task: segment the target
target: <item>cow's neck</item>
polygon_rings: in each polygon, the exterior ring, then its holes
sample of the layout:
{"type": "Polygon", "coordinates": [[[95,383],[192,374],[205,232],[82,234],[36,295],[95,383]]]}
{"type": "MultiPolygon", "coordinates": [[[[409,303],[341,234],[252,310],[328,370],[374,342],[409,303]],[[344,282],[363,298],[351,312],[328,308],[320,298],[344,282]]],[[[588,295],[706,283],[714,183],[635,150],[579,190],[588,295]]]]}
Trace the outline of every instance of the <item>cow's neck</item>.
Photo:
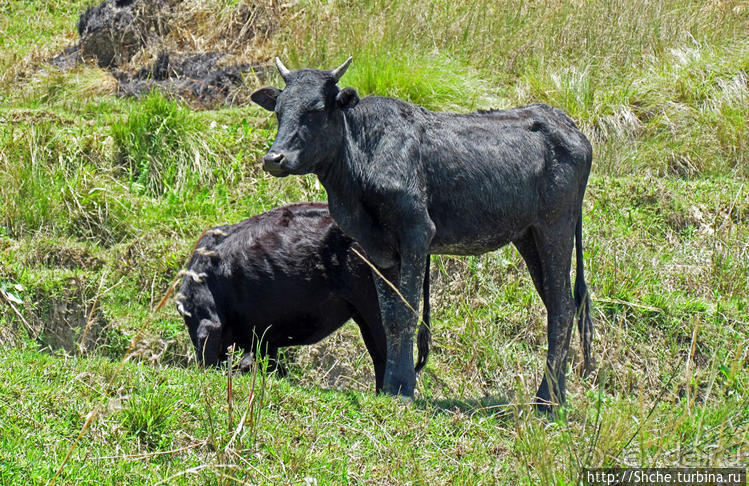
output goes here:
{"type": "Polygon", "coordinates": [[[375,264],[383,268],[391,266],[394,262],[394,251],[392,242],[387,241],[370,209],[365,206],[368,183],[368,168],[371,161],[371,155],[367,155],[366,146],[372,146],[371,136],[366,140],[366,121],[359,119],[353,119],[351,115],[343,114],[343,131],[342,141],[337,156],[326,163],[326,170],[319,172],[318,176],[328,195],[328,201],[331,214],[343,231],[361,244],[375,264]]]}

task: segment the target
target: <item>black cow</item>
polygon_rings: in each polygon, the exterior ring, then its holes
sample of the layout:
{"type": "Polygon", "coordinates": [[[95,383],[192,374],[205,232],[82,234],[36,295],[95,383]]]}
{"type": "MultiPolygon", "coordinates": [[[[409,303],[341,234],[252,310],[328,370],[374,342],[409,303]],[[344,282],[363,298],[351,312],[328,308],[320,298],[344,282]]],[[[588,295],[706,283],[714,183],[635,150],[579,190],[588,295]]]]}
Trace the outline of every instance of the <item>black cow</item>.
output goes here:
{"type": "Polygon", "coordinates": [[[541,104],[467,114],[437,113],[394,99],[371,96],[360,100],[354,88],[339,89],[337,83],[349,65],[351,59],[332,71],[309,69],[290,71],[276,58],[276,64],[287,87],[282,91],[268,86],[253,93],[252,99],[265,109],[275,111],[278,121],[278,135],[264,159],[264,169],[275,176],[315,173],[327,191],[331,214],[346,234],[358,241],[385,276],[399,277],[398,289],[404,300],[378,279],[377,286],[387,337],[387,361],[383,388],[387,393],[412,396],[415,384],[412,351],[421,286],[427,254],[477,255],[513,242],[526,262],[535,285],[548,311],[548,350],[545,373],[537,394],[537,406],[548,411],[552,402],[564,402],[566,363],[573,320],[578,309],[586,370],[592,367],[590,352],[592,331],[587,290],[583,275],[582,226],[582,203],[592,160],[592,145],[563,112],[541,104]],[[571,255],[576,242],[577,269],[574,300],[570,283],[571,255]]]}
{"type": "MultiPolygon", "coordinates": [[[[386,339],[380,316],[377,295],[370,268],[355,251],[365,253],[352,239],[343,234],[331,217],[326,203],[299,203],[274,209],[236,224],[208,229],[200,238],[185,270],[176,302],[178,310],[183,317],[194,345],[198,362],[205,366],[214,366],[225,360],[227,347],[235,344],[246,351],[239,367],[246,370],[259,338],[261,352],[266,353],[274,367],[278,347],[316,343],[336,330],[351,318],[358,324],[375,368],[377,392],[382,389],[386,352],[386,339]]],[[[429,283],[427,270],[424,285],[423,323],[419,330],[419,357],[415,371],[423,368],[429,353],[429,283]]]]}

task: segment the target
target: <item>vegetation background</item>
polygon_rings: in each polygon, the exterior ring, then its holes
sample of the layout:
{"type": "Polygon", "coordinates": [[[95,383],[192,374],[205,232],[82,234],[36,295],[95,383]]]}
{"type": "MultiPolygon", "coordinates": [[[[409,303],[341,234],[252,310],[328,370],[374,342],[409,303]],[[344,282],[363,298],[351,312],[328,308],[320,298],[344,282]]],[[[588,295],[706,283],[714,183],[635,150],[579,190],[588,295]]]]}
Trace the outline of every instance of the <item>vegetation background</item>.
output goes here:
{"type": "Polygon", "coordinates": [[[529,404],[540,378],[545,355],[545,313],[518,252],[510,247],[479,257],[433,257],[433,352],[411,405],[374,395],[372,365],[353,324],[315,346],[288,350],[290,377],[280,380],[262,369],[243,377],[195,367],[188,336],[172,302],[154,312],[203,228],[236,221],[291,201],[326,199],[315,177],[270,178],[257,163],[276,133],[273,117],[251,104],[199,111],[187,101],[155,93],[136,99],[120,98],[112,74],[86,63],[64,73],[45,61],[77,40],[76,19],[91,2],[72,0],[0,0],[0,300],[0,484],[580,484],[583,468],[617,466],[748,466],[749,446],[749,6],[743,0],[501,1],[302,0],[281,4],[274,0],[186,0],[174,42],[188,48],[233,46],[238,57],[252,63],[280,55],[289,67],[334,67],[351,54],[355,60],[341,83],[365,94],[395,96],[436,110],[467,111],[541,101],[566,110],[595,145],[594,166],[584,207],[584,238],[588,279],[593,294],[597,372],[588,379],[578,378],[579,348],[575,339],[568,383],[569,404],[557,421],[535,414],[529,404]],[[276,28],[247,48],[221,37],[221,26],[242,8],[260,7],[276,28]]]}

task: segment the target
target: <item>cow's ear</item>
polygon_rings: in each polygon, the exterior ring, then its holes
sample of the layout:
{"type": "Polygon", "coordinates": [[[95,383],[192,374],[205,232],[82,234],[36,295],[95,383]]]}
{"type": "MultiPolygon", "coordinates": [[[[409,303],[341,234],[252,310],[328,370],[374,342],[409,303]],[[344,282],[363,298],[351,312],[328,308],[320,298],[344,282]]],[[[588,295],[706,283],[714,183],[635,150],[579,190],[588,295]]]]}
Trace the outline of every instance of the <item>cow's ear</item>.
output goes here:
{"type": "Polygon", "coordinates": [[[279,89],[272,87],[264,87],[252,93],[251,96],[252,101],[256,103],[266,110],[271,111],[275,111],[276,102],[277,98],[281,91],[279,89]]]}
{"type": "Polygon", "coordinates": [[[339,92],[336,97],[336,101],[339,107],[343,109],[347,109],[352,108],[357,105],[359,101],[359,97],[355,89],[350,87],[346,87],[339,92]]]}

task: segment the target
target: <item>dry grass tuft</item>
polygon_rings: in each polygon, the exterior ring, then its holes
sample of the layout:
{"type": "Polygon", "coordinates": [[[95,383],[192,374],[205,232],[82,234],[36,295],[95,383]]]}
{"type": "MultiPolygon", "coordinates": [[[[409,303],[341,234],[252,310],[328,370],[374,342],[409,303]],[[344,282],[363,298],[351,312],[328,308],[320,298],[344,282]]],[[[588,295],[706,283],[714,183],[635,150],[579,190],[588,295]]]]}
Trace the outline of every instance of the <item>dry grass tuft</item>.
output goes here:
{"type": "Polygon", "coordinates": [[[273,0],[261,3],[247,0],[236,2],[206,2],[198,0],[186,0],[174,6],[162,8],[158,13],[163,32],[155,39],[144,44],[121,69],[130,72],[136,72],[144,66],[152,65],[160,53],[164,51],[179,53],[198,53],[217,52],[225,55],[221,62],[226,65],[255,65],[266,61],[272,57],[271,40],[283,20],[283,10],[279,1],[273,0]]]}

